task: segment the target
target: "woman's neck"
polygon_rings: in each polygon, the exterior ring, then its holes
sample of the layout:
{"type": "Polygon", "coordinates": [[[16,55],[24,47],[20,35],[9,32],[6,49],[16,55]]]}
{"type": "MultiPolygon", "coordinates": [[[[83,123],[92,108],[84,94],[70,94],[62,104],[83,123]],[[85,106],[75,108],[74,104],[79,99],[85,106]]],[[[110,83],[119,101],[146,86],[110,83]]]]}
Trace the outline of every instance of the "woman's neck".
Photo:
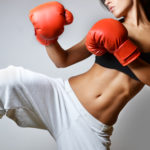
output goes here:
{"type": "Polygon", "coordinates": [[[124,24],[129,25],[133,27],[141,28],[150,26],[150,22],[147,17],[143,8],[140,2],[137,2],[137,0],[134,0],[132,8],[129,10],[126,16],[124,16],[124,24]]]}

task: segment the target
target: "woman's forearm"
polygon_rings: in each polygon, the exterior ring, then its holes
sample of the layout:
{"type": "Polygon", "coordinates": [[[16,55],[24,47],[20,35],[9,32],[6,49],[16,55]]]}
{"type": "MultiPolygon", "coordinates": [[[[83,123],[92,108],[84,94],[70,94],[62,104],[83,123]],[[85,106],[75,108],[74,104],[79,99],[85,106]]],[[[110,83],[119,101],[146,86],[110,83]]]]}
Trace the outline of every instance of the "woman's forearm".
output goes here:
{"type": "Polygon", "coordinates": [[[65,65],[64,66],[65,63],[66,58],[67,60],[67,56],[68,54],[66,53],[68,52],[61,48],[61,47],[57,41],[56,42],[48,46],[45,46],[47,53],[49,57],[54,63],[56,66],[57,67],[64,67],[65,65]]]}
{"type": "Polygon", "coordinates": [[[145,84],[148,84],[146,85],[150,86],[150,64],[146,63],[146,62],[139,58],[137,59],[128,65],[128,66],[131,70],[137,77],[139,80],[145,84]]]}

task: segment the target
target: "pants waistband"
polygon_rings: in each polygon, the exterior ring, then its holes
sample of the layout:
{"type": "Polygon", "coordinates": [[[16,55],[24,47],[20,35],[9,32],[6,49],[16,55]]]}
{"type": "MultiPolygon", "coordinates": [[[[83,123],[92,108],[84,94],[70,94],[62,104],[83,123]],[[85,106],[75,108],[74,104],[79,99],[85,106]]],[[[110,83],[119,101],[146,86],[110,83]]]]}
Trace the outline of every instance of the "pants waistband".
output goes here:
{"type": "Polygon", "coordinates": [[[113,127],[114,126],[108,125],[107,125],[101,122],[89,113],[80,102],[73,90],[70,85],[69,80],[70,79],[68,79],[64,81],[65,83],[65,88],[66,90],[72,98],[71,100],[72,100],[75,106],[78,111],[83,117],[92,127],[96,128],[96,130],[101,131],[111,131],[110,135],[111,133],[112,135],[113,127]]]}

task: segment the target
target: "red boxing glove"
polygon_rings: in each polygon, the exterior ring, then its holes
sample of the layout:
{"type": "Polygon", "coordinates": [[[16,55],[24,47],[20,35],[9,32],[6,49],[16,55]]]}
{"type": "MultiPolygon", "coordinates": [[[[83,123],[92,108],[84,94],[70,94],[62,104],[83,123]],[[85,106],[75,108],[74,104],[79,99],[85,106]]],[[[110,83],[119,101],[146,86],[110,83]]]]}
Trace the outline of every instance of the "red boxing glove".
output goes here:
{"type": "Polygon", "coordinates": [[[88,50],[93,53],[94,52],[97,56],[101,56],[103,54],[107,51],[113,54],[122,65],[125,66],[127,65],[139,57],[140,53],[136,45],[131,42],[128,37],[128,33],[127,29],[123,26],[123,24],[116,20],[115,19],[107,18],[108,19],[103,19],[97,22],[90,30],[87,35],[86,39],[86,43],[85,43],[88,50]]]}
{"type": "Polygon", "coordinates": [[[40,5],[32,9],[29,14],[29,18],[33,25],[35,30],[35,35],[37,39],[41,44],[45,45],[49,45],[54,42],[57,41],[58,37],[58,36],[62,34],[64,30],[64,25],[66,25],[71,24],[73,20],[73,16],[71,12],[66,9],[65,9],[63,5],[56,1],[52,1],[40,5]]]}

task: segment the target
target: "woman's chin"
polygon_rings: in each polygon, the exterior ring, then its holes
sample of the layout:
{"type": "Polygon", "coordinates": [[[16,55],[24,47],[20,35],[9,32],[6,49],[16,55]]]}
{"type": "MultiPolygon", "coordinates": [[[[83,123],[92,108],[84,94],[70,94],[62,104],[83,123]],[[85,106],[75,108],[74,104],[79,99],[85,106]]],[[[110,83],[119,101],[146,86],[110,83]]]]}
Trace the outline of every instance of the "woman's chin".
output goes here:
{"type": "Polygon", "coordinates": [[[116,13],[113,14],[115,18],[121,18],[123,16],[120,14],[114,14],[116,13]]]}

